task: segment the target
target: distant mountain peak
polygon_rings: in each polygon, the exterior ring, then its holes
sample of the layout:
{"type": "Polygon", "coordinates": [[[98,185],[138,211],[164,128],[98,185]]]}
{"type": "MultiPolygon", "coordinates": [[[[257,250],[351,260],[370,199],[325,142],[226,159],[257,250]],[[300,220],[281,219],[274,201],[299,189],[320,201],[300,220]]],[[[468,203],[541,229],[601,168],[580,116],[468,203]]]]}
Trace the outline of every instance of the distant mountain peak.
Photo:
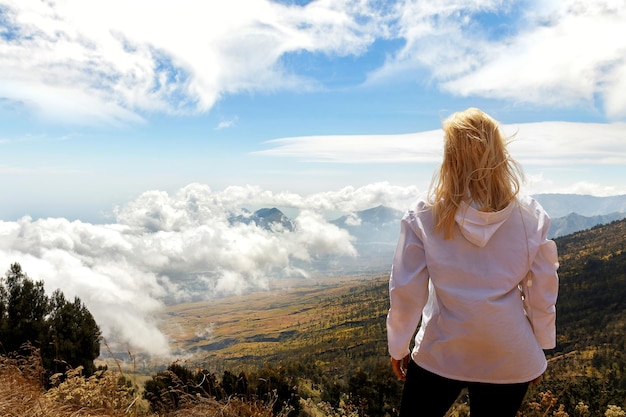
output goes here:
{"type": "Polygon", "coordinates": [[[274,208],[261,208],[252,213],[244,209],[244,214],[233,217],[231,217],[230,222],[233,223],[256,224],[257,226],[266,230],[275,231],[281,231],[285,230],[291,232],[295,230],[295,224],[277,208],[273,207],[274,208]]]}
{"type": "Polygon", "coordinates": [[[380,205],[375,207],[359,211],[342,216],[331,222],[339,227],[349,228],[366,225],[375,225],[379,226],[391,223],[397,225],[403,214],[401,211],[386,206],[380,205]]]}

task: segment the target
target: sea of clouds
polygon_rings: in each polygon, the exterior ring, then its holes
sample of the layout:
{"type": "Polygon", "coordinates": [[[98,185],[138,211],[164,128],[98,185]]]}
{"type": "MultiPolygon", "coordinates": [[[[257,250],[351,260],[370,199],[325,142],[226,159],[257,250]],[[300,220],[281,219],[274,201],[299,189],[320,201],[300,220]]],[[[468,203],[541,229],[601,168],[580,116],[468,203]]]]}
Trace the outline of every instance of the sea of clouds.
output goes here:
{"type": "Polygon", "coordinates": [[[331,256],[357,256],[353,236],[329,222],[331,215],[346,214],[380,205],[404,209],[418,194],[416,187],[397,187],[383,182],[358,188],[348,187],[335,191],[306,195],[271,192],[254,186],[232,187],[217,192],[202,184],[191,184],[170,195],[163,191],[148,191],[115,210],[116,221],[108,224],[94,224],[62,218],[22,218],[17,221],[0,221],[0,264],[7,268],[16,261],[32,279],[44,281],[47,293],[60,288],[68,298],[78,296],[93,314],[105,338],[120,341],[130,349],[164,357],[171,353],[167,337],[159,328],[159,314],[165,305],[268,289],[272,280],[288,277],[308,278],[315,273],[312,264],[317,259],[331,256]],[[276,207],[293,212],[294,231],[280,229],[268,230],[252,224],[231,221],[232,216],[262,207],[276,207]]]}

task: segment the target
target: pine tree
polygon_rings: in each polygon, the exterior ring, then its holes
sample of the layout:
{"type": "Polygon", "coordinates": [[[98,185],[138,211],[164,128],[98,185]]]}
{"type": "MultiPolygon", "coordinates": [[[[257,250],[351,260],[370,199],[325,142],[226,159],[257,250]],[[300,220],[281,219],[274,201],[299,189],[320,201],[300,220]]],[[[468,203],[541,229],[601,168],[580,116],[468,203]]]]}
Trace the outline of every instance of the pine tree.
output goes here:
{"type": "MultiPolygon", "coordinates": [[[[93,361],[100,355],[100,341],[101,333],[93,317],[78,297],[72,302],[67,301],[60,290],[56,290],[53,294],[51,300],[51,312],[48,319],[51,345],[54,349],[54,363],[49,364],[48,369],[59,370],[59,361],[65,362],[73,367],[82,366],[87,374],[92,374],[95,370],[93,361]]],[[[48,357],[52,357],[52,351],[48,357]]]]}
{"type": "Polygon", "coordinates": [[[0,282],[0,342],[5,353],[19,352],[24,344],[29,343],[40,350],[44,367],[51,372],[65,371],[68,366],[72,368],[83,366],[86,375],[90,375],[95,371],[94,360],[99,356],[101,332],[90,312],[77,296],[72,303],[68,301],[60,290],[56,290],[50,298],[46,295],[43,282],[32,280],[22,269],[19,263],[13,263],[0,282]]]}
{"type": "Polygon", "coordinates": [[[1,293],[2,299],[0,331],[0,338],[5,352],[11,352],[18,351],[24,343],[29,342],[38,347],[42,346],[47,337],[47,331],[46,316],[49,311],[49,302],[42,282],[35,282],[29,278],[18,263],[13,263],[2,282],[3,289],[1,293]]]}

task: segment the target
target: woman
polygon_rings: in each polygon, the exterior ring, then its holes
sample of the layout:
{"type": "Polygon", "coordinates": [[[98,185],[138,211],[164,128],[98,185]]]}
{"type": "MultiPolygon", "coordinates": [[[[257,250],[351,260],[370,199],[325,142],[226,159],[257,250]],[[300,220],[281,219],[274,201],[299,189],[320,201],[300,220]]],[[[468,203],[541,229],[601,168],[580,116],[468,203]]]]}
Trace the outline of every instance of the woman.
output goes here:
{"type": "Polygon", "coordinates": [[[400,416],[443,417],[464,387],[468,389],[471,417],[512,417],[516,415],[530,382],[539,380],[547,365],[543,349],[553,349],[556,344],[555,316],[558,287],[556,244],[547,238],[550,222],[548,215],[534,199],[518,197],[522,170],[506,151],[506,143],[495,121],[479,109],[471,108],[453,115],[443,123],[445,138],[443,163],[431,187],[429,198],[418,201],[403,217],[389,284],[390,307],[387,319],[388,346],[394,373],[405,381],[400,416]],[[421,319],[412,352],[408,347],[421,319]]]}

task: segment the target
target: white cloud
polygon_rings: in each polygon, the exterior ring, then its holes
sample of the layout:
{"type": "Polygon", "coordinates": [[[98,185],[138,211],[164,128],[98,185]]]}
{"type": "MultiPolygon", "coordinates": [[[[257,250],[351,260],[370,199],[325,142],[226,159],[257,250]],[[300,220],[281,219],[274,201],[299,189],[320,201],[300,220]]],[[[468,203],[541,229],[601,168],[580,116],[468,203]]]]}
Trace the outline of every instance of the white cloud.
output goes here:
{"type": "Polygon", "coordinates": [[[607,165],[613,165],[617,166],[626,164],[626,143],[623,138],[626,131],[626,123],[599,124],[595,123],[543,122],[503,126],[503,131],[509,134],[518,133],[510,146],[512,155],[521,162],[525,164],[552,166],[607,165]]]}
{"type": "Polygon", "coordinates": [[[0,264],[8,268],[11,263],[19,262],[32,279],[44,280],[47,292],[59,288],[69,297],[79,296],[94,315],[108,341],[127,343],[132,350],[160,355],[169,354],[169,342],[160,329],[156,318],[166,302],[202,299],[268,288],[271,281],[286,276],[313,274],[310,262],[326,257],[355,255],[352,238],[347,232],[329,223],[323,215],[328,211],[349,212],[368,208],[380,204],[395,204],[404,208],[415,196],[415,188],[396,187],[381,183],[359,188],[348,187],[338,191],[305,196],[287,193],[274,193],[255,187],[231,187],[220,192],[214,192],[204,185],[192,184],[171,195],[161,191],[149,191],[117,210],[117,223],[97,225],[60,218],[33,219],[25,217],[15,222],[0,222],[0,264]],[[296,230],[272,232],[250,225],[229,222],[229,217],[240,209],[252,205],[264,207],[288,206],[300,210],[294,219],[296,230]]]}
{"type": "Polygon", "coordinates": [[[142,122],[141,112],[191,113],[208,111],[223,95],[287,89],[308,90],[319,87],[316,80],[303,77],[296,66],[287,70],[282,61],[287,54],[303,52],[320,53],[334,58],[367,53],[380,39],[405,41],[399,50],[389,50],[386,64],[370,73],[370,80],[395,80],[399,74],[425,76],[444,90],[461,96],[482,96],[543,105],[571,106],[575,105],[596,106],[596,100],[610,118],[626,118],[626,38],[618,35],[626,21],[626,4],[610,0],[499,1],[489,0],[424,2],[415,0],[396,2],[361,0],[316,0],[304,6],[286,5],[268,0],[234,0],[226,2],[178,2],[138,0],[129,5],[127,1],[88,2],[73,0],[58,3],[33,0],[3,0],[3,41],[0,45],[0,96],[24,104],[50,119],[79,123],[115,123],[142,122]]]}
{"type": "Polygon", "coordinates": [[[306,51],[343,55],[362,52],[376,38],[370,27],[376,15],[365,2],[337,1],[316,1],[304,7],[283,5],[266,0],[234,0],[226,2],[208,2],[182,1],[175,4],[164,0],[127,2],[122,0],[112,0],[105,3],[70,0],[63,2],[43,2],[36,0],[5,1],[0,6],[4,17],[3,36],[0,45],[0,96],[36,109],[43,117],[77,123],[141,122],[137,112],[206,112],[224,94],[263,90],[311,88],[314,82],[285,71],[279,62],[284,53],[306,51]]]}
{"type": "Polygon", "coordinates": [[[396,135],[358,135],[346,136],[334,135],[285,138],[268,141],[269,149],[255,152],[255,154],[271,156],[294,157],[309,162],[364,163],[391,162],[422,162],[427,163],[441,161],[443,131],[439,130],[410,134],[396,135]]]}
{"type": "MultiPolygon", "coordinates": [[[[626,174],[626,123],[604,123],[542,122],[501,125],[504,134],[512,138],[509,147],[512,157],[521,163],[527,175],[528,182],[525,187],[528,193],[558,192],[563,193],[582,193],[594,195],[613,195],[626,193],[622,179],[626,174]]],[[[266,142],[267,149],[257,152],[258,155],[291,158],[304,162],[322,164],[362,164],[375,172],[394,169],[401,173],[396,182],[404,181],[406,175],[401,172],[414,172],[428,166],[434,173],[441,161],[443,144],[443,131],[437,130],[411,134],[381,136],[377,135],[287,138],[266,142]],[[374,164],[384,164],[384,168],[376,168],[374,164]]],[[[424,188],[428,186],[428,177],[421,173],[424,188]]],[[[360,198],[357,192],[353,197],[356,201],[360,198]]],[[[385,204],[401,209],[401,205],[385,204]]],[[[372,196],[372,191],[363,195],[372,196]]],[[[352,211],[347,206],[344,211],[352,211]]]]}
{"type": "MultiPolygon", "coordinates": [[[[624,138],[626,131],[626,123],[601,124],[560,122],[541,122],[512,125],[502,125],[502,130],[506,136],[515,136],[509,148],[514,158],[525,164],[541,165],[614,164],[626,164],[626,142],[624,138]]],[[[320,136],[279,139],[265,142],[270,148],[256,153],[261,155],[297,158],[303,161],[341,163],[440,163],[442,157],[443,141],[443,131],[438,130],[400,135],[320,136]]]]}
{"type": "Polygon", "coordinates": [[[571,183],[558,185],[551,180],[545,178],[544,174],[532,175],[527,177],[527,184],[525,192],[531,194],[543,194],[547,193],[566,194],[593,195],[591,196],[604,197],[620,195],[626,195],[626,186],[622,182],[618,185],[609,185],[588,181],[575,181],[571,183]]]}
{"type": "Polygon", "coordinates": [[[559,190],[562,193],[588,195],[592,195],[600,197],[619,195],[623,195],[626,194],[626,186],[617,187],[615,186],[611,186],[585,181],[581,181],[559,190]]]}
{"type": "Polygon", "coordinates": [[[222,120],[215,129],[218,130],[219,130],[232,127],[236,125],[238,119],[236,116],[235,118],[227,120],[222,120]]]}
{"type": "Polygon", "coordinates": [[[414,73],[420,68],[429,71],[433,80],[444,90],[456,95],[488,97],[544,105],[566,107],[579,105],[594,106],[597,98],[609,117],[619,119],[626,117],[626,88],[623,88],[626,77],[626,38],[618,35],[626,22],[626,4],[620,1],[602,0],[585,1],[577,0],[558,0],[521,2],[477,1],[400,2],[396,36],[406,39],[406,45],[388,60],[386,65],[370,74],[372,80],[414,73]],[[499,29],[502,33],[493,35],[499,29]]]}
{"type": "Polygon", "coordinates": [[[617,118],[626,116],[626,108],[617,105],[625,96],[619,88],[626,63],[624,56],[626,42],[622,37],[614,36],[626,20],[626,7],[616,15],[608,12],[591,11],[581,14],[564,12],[549,24],[537,24],[507,42],[494,45],[485,42],[481,47],[489,51],[479,67],[463,73],[442,85],[445,90],[462,95],[477,95],[565,107],[580,105],[593,105],[596,94],[608,105],[606,109],[609,116],[617,118]]]}

